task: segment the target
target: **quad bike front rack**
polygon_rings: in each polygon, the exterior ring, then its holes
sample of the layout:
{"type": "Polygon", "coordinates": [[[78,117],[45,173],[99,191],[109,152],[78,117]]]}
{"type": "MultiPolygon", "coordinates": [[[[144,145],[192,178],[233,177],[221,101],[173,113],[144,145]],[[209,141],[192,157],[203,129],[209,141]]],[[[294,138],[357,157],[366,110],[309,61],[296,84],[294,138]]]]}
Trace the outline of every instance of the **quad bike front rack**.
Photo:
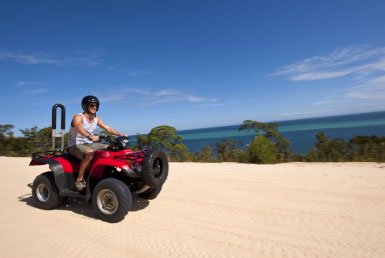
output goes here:
{"type": "Polygon", "coordinates": [[[63,153],[64,149],[64,140],[65,132],[64,134],[65,128],[65,107],[61,104],[55,104],[52,109],[52,149],[55,150],[55,138],[57,137],[61,137],[61,149],[60,149],[63,153]],[[60,133],[56,133],[56,111],[58,107],[61,108],[61,131],[60,133]]]}

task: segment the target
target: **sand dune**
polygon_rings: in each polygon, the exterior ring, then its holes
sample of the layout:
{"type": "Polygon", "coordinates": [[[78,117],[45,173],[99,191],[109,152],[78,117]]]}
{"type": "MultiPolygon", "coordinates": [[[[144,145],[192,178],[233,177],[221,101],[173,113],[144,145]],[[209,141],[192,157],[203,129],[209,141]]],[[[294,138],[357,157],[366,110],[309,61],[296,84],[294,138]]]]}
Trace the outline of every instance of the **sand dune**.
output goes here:
{"type": "Polygon", "coordinates": [[[121,223],[110,224],[97,219],[90,204],[83,204],[80,200],[72,199],[64,206],[52,211],[41,210],[34,207],[29,186],[37,175],[47,170],[45,166],[28,167],[29,159],[0,157],[1,182],[0,215],[0,257],[187,257],[375,257],[385,257],[385,163],[296,163],[272,165],[260,165],[227,163],[215,164],[193,163],[171,163],[169,177],[157,199],[151,201],[135,198],[133,209],[121,223]]]}

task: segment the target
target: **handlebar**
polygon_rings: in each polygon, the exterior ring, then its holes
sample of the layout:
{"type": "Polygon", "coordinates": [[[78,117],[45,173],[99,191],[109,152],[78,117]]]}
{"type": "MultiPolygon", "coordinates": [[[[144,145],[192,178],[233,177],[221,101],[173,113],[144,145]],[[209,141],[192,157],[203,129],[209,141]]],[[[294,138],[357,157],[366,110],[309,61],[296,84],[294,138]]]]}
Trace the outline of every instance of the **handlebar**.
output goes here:
{"type": "Polygon", "coordinates": [[[99,137],[99,141],[103,141],[104,140],[112,142],[111,141],[111,136],[104,135],[100,135],[99,137]]]}
{"type": "Polygon", "coordinates": [[[114,151],[122,150],[127,148],[129,145],[128,137],[122,136],[120,136],[114,139],[113,140],[111,136],[101,135],[99,137],[99,142],[104,140],[109,142],[110,144],[109,148],[114,151]]]}

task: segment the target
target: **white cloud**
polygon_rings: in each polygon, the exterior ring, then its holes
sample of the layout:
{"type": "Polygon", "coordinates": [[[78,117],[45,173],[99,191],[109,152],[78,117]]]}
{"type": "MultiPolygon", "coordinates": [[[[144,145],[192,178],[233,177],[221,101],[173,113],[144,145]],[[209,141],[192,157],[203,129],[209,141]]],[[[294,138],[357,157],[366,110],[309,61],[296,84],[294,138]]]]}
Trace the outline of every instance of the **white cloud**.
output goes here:
{"type": "Polygon", "coordinates": [[[132,93],[136,94],[145,95],[150,95],[151,93],[150,91],[140,88],[123,87],[120,90],[119,88],[119,92],[122,94],[128,93],[132,94],[132,93]]]}
{"type": "Polygon", "coordinates": [[[154,94],[157,96],[165,96],[176,95],[180,94],[180,91],[172,89],[166,89],[159,91],[156,93],[154,94]]]}
{"type": "Polygon", "coordinates": [[[216,102],[219,100],[200,96],[186,94],[179,92],[177,93],[179,94],[167,95],[162,95],[158,96],[156,95],[155,97],[149,96],[143,99],[139,104],[140,106],[149,107],[161,104],[169,103],[167,104],[176,103],[209,103],[216,102]]]}
{"type": "Polygon", "coordinates": [[[0,50],[0,60],[4,60],[13,61],[21,63],[30,65],[37,64],[50,64],[60,66],[78,66],[76,65],[94,66],[98,65],[102,62],[100,58],[102,54],[100,51],[87,51],[79,50],[75,51],[68,56],[61,58],[52,52],[47,51],[45,52],[37,52],[31,53],[19,52],[7,50],[0,50]]]}
{"type": "Polygon", "coordinates": [[[329,79],[344,76],[352,73],[352,71],[347,70],[345,71],[334,72],[330,71],[323,71],[311,73],[306,73],[295,75],[289,79],[292,81],[311,81],[316,80],[329,79]]]}
{"type": "Polygon", "coordinates": [[[372,79],[363,84],[354,86],[349,88],[348,92],[346,93],[345,98],[359,99],[374,100],[384,100],[385,102],[385,76],[381,76],[372,79]]]}
{"type": "Polygon", "coordinates": [[[368,47],[357,47],[351,46],[349,47],[341,48],[334,51],[328,55],[320,55],[298,61],[294,63],[278,69],[277,71],[269,75],[274,77],[281,76],[286,76],[291,81],[307,81],[329,79],[350,75],[369,74],[379,71],[385,71],[385,47],[381,47],[373,49],[369,49],[368,47]]]}
{"type": "Polygon", "coordinates": [[[10,60],[20,62],[26,64],[57,64],[60,62],[52,57],[50,53],[38,53],[30,54],[20,53],[9,51],[1,51],[0,54],[0,60],[10,60]]]}
{"type": "Polygon", "coordinates": [[[32,82],[20,81],[16,83],[16,86],[18,87],[27,86],[31,86],[42,85],[45,83],[41,82],[32,82]]]}
{"type": "Polygon", "coordinates": [[[187,95],[189,96],[185,96],[187,97],[187,101],[191,103],[197,103],[206,102],[213,103],[211,102],[216,102],[219,100],[217,99],[209,98],[197,96],[191,95],[187,95]]]}
{"type": "Polygon", "coordinates": [[[130,77],[136,77],[144,75],[148,75],[152,73],[150,70],[146,69],[129,68],[121,66],[122,65],[113,64],[115,65],[107,65],[107,68],[108,70],[117,71],[124,74],[129,76],[130,77]]]}
{"type": "Polygon", "coordinates": [[[101,96],[99,99],[101,103],[115,103],[120,102],[126,100],[126,99],[123,95],[119,94],[112,94],[114,95],[101,96]]]}
{"type": "Polygon", "coordinates": [[[165,89],[167,90],[162,90],[158,92],[153,95],[148,95],[141,99],[139,105],[145,107],[150,107],[162,104],[181,103],[210,103],[219,101],[217,99],[209,98],[201,96],[186,94],[180,91],[165,89]]]}
{"type": "Polygon", "coordinates": [[[217,107],[225,105],[222,103],[204,103],[199,106],[208,107],[217,107]]]}
{"type": "Polygon", "coordinates": [[[314,106],[328,105],[333,104],[338,104],[350,102],[353,100],[346,99],[342,99],[339,97],[335,99],[325,99],[324,97],[324,100],[318,101],[312,104],[314,106]]]}
{"type": "Polygon", "coordinates": [[[149,90],[141,88],[126,87],[122,87],[116,92],[100,98],[102,103],[103,101],[110,102],[121,102],[125,101],[130,98],[131,102],[137,102],[139,106],[144,107],[151,107],[164,104],[183,103],[198,104],[211,104],[211,106],[217,106],[219,100],[215,98],[210,98],[202,96],[194,95],[185,93],[180,90],[174,89],[163,89],[156,91],[149,90]]]}
{"type": "Polygon", "coordinates": [[[280,116],[281,117],[285,118],[298,117],[310,115],[313,113],[311,112],[292,112],[294,113],[283,112],[285,113],[281,113],[280,116]]]}
{"type": "Polygon", "coordinates": [[[378,99],[378,100],[382,99],[385,100],[385,91],[381,91],[379,92],[368,90],[370,91],[353,91],[345,95],[348,97],[358,99],[362,99],[373,100],[378,99]]]}
{"type": "Polygon", "coordinates": [[[206,100],[206,98],[197,96],[187,96],[187,101],[191,103],[193,103],[202,102],[206,100]]]}
{"type": "Polygon", "coordinates": [[[34,95],[43,93],[51,91],[49,89],[43,88],[38,88],[40,89],[36,89],[26,90],[21,93],[24,95],[34,95]]]}
{"type": "Polygon", "coordinates": [[[381,77],[374,78],[368,81],[368,83],[373,83],[375,84],[380,83],[384,83],[385,85],[385,76],[381,76],[381,77]]]}
{"type": "Polygon", "coordinates": [[[99,65],[103,62],[100,57],[104,54],[101,51],[97,50],[77,50],[72,54],[68,57],[61,59],[62,65],[76,65],[74,66],[81,65],[90,66],[90,67],[99,65]]]}
{"type": "MultiPolygon", "coordinates": [[[[270,76],[280,77],[284,77],[293,82],[322,80],[346,77],[340,82],[342,86],[336,86],[333,97],[326,97],[312,104],[312,106],[332,106],[339,109],[348,106],[352,107],[365,106],[371,101],[385,101],[385,47],[371,48],[366,46],[362,47],[349,47],[338,49],[327,55],[320,55],[298,61],[279,69],[270,76]]],[[[377,104],[378,109],[384,109],[385,106],[381,107],[377,104]]]]}

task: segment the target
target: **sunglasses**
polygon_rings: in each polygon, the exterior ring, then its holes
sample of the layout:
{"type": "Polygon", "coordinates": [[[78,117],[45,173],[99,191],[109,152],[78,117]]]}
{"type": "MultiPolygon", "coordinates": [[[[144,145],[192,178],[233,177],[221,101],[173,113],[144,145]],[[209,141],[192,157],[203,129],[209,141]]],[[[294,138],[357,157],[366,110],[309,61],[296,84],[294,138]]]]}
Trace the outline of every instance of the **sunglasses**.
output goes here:
{"type": "Polygon", "coordinates": [[[89,104],[88,106],[92,108],[96,107],[95,108],[98,106],[95,104],[89,104]]]}

